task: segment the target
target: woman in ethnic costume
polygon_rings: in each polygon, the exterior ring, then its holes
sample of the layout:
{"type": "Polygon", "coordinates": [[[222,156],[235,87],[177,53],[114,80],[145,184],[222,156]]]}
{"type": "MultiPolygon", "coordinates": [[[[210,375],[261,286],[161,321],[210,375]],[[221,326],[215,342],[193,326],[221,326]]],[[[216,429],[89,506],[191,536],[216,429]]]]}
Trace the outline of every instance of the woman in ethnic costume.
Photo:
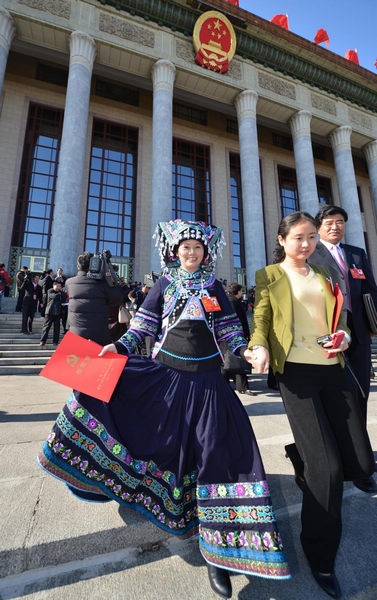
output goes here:
{"type": "Polygon", "coordinates": [[[222,229],[203,223],[176,220],[158,224],[156,235],[165,274],[156,282],[133,320],[132,326],[118,342],[104,347],[100,355],[112,350],[130,355],[109,404],[75,391],[67,402],[39,456],[39,464],[53,475],[64,481],[73,493],[86,500],[101,501],[113,500],[137,510],[162,529],[185,539],[199,533],[199,547],[207,563],[211,588],[221,596],[230,599],[232,592],[229,571],[276,579],[286,579],[290,577],[277,530],[264,469],[249,419],[239,399],[221,374],[222,359],[218,344],[225,340],[235,354],[247,348],[240,323],[232,309],[221,284],[213,275],[217,255],[224,243],[222,229]],[[156,340],[151,359],[131,353],[147,334],[156,340]]]}

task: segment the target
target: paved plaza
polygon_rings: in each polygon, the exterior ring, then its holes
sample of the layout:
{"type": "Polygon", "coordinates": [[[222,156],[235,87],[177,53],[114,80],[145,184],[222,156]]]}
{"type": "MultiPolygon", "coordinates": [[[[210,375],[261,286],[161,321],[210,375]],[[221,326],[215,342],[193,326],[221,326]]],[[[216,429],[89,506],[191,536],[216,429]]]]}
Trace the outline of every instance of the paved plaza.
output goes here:
{"type": "MultiPolygon", "coordinates": [[[[46,475],[36,464],[36,454],[69,393],[69,389],[37,376],[4,376],[0,377],[0,470],[1,486],[0,599],[63,600],[213,600],[217,598],[209,587],[206,568],[195,541],[182,542],[161,531],[138,514],[113,502],[103,505],[81,502],[68,492],[63,484],[46,475]]],[[[329,599],[313,581],[299,543],[301,494],[294,481],[292,468],[284,455],[284,445],[292,440],[280,396],[267,388],[265,376],[252,376],[249,383],[254,395],[241,397],[254,429],[260,447],[272,493],[273,502],[292,575],[290,581],[276,581],[238,575],[232,576],[233,600],[324,600],[329,599]]],[[[350,482],[344,485],[343,536],[336,567],[345,600],[377,600],[377,595],[377,497],[369,496],[356,489],[350,482]]],[[[369,432],[377,459],[377,380],[374,380],[369,405],[369,432]]]]}

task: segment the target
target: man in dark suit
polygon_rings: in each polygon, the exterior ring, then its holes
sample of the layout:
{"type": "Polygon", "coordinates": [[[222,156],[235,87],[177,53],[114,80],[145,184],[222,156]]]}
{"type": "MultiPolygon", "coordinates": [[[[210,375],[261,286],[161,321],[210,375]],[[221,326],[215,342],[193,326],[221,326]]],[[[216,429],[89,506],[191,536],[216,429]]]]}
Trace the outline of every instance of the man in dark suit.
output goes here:
{"type": "MultiPolygon", "coordinates": [[[[320,239],[310,259],[311,263],[325,266],[329,271],[334,285],[338,283],[344,298],[344,309],[352,337],[352,342],[346,354],[350,365],[363,391],[358,390],[362,413],[366,423],[367,417],[367,401],[370,389],[371,356],[370,331],[363,300],[363,293],[370,293],[377,308],[377,288],[371,267],[364,250],[359,247],[341,243],[345,233],[345,225],[348,219],[347,212],[340,207],[332,205],[324,205],[317,214],[315,218],[320,239]]],[[[377,482],[371,477],[366,480],[354,482],[356,486],[366,492],[377,493],[377,482]]]]}
{"type": "Polygon", "coordinates": [[[43,300],[43,306],[41,311],[41,316],[45,317],[45,309],[47,301],[47,294],[49,289],[52,289],[53,285],[54,276],[54,272],[53,269],[48,269],[45,277],[43,280],[42,286],[43,300]]]}
{"type": "Polygon", "coordinates": [[[24,294],[22,305],[22,333],[29,336],[32,332],[32,326],[35,313],[39,302],[42,307],[42,290],[38,283],[39,281],[39,274],[31,275],[27,274],[25,277],[20,289],[24,294]]]}

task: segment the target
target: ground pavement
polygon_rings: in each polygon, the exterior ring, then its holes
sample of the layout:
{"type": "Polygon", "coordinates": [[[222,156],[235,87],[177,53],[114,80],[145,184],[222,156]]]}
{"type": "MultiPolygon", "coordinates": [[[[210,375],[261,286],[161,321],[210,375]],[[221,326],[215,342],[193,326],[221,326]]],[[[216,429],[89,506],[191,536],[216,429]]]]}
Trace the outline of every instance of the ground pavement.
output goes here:
{"type": "MultiPolygon", "coordinates": [[[[0,599],[63,600],[218,600],[209,587],[205,564],[199,553],[196,541],[182,542],[166,534],[129,509],[121,508],[114,502],[104,505],[83,503],[68,492],[64,485],[46,474],[36,465],[35,456],[69,393],[68,389],[37,376],[4,376],[0,377],[0,526],[0,599]]],[[[265,376],[251,376],[250,386],[255,395],[241,397],[257,437],[271,488],[274,507],[292,575],[290,581],[276,581],[253,577],[250,582],[244,575],[232,576],[234,600],[329,600],[312,579],[299,543],[301,494],[294,482],[292,467],[284,456],[284,444],[293,441],[279,394],[267,389],[265,376]]],[[[356,489],[350,482],[344,485],[343,536],[336,567],[345,600],[377,600],[377,497],[369,496],[356,489]]],[[[373,447],[377,452],[377,380],[374,380],[369,405],[369,431],[373,447]]]]}

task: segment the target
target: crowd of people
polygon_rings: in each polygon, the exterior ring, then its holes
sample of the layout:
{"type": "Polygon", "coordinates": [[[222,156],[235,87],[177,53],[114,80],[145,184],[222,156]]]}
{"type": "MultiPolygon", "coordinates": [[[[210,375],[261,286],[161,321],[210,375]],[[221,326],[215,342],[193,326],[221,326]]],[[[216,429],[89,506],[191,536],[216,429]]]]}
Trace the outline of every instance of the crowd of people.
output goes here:
{"type": "Polygon", "coordinates": [[[294,468],[296,482],[303,495],[300,542],[315,581],[332,598],[341,598],[341,589],[334,570],[342,529],[341,511],[344,480],[367,493],[377,493],[374,458],[366,426],[371,369],[370,326],[362,295],[369,294],[377,308],[377,287],[364,249],[342,243],[348,215],[340,206],[324,205],[315,217],[303,212],[294,212],[281,219],[273,263],[256,272],[256,286],[247,291],[240,284],[223,282],[214,278],[215,265],[224,241],[221,229],[201,222],[172,221],[159,223],[156,233],[163,271],[155,282],[109,285],[105,278],[89,278],[91,254],[79,255],[76,276],[66,279],[62,272],[47,271],[41,282],[24,268],[16,275],[20,298],[16,310],[22,310],[24,333],[30,332],[38,303],[45,317],[40,345],[44,345],[53,326],[53,343],[58,343],[61,320],[64,328],[102,345],[101,357],[108,352],[128,354],[127,363],[108,405],[74,389],[37,458],[42,468],[61,479],[79,499],[101,502],[115,500],[140,512],[159,527],[184,539],[198,533],[200,550],[206,561],[210,586],[222,598],[232,597],[231,572],[282,579],[290,577],[270,498],[268,485],[256,440],[248,416],[229,381],[233,378],[236,391],[248,394],[248,374],[268,372],[282,398],[295,442],[284,449],[294,468]],[[68,322],[62,315],[68,305],[68,322]],[[337,311],[341,296],[345,302],[337,311]]]}

